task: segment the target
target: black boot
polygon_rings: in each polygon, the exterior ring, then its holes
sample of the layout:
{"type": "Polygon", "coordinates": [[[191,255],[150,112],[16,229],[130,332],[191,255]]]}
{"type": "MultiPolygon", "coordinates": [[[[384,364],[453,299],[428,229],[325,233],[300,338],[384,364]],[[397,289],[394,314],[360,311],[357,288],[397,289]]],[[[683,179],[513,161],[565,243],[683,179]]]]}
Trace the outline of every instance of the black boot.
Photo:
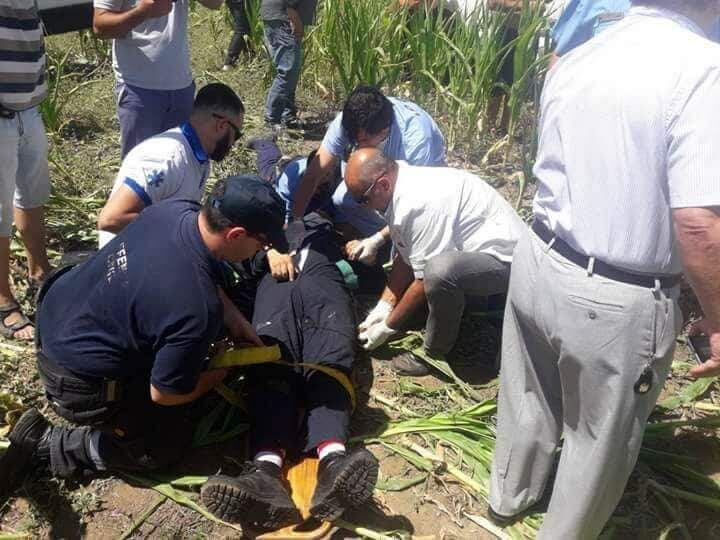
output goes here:
{"type": "Polygon", "coordinates": [[[235,477],[221,475],[211,476],[201,489],[202,501],[211,513],[226,521],[239,522],[245,526],[264,529],[275,529],[301,521],[301,515],[289,495],[281,479],[281,469],[271,462],[255,461],[246,463],[246,471],[235,477]]]}
{"type": "Polygon", "coordinates": [[[372,453],[363,448],[355,450],[348,455],[343,452],[334,453],[321,460],[319,465],[317,485],[311,501],[310,513],[315,517],[324,521],[332,521],[340,517],[346,509],[360,506],[371,498],[378,476],[378,462],[372,453]]]}
{"type": "Polygon", "coordinates": [[[22,415],[9,434],[10,445],[6,452],[0,456],[0,501],[10,496],[22,483],[31,471],[39,465],[47,464],[49,460],[49,448],[52,426],[37,409],[32,408],[22,415]]]}

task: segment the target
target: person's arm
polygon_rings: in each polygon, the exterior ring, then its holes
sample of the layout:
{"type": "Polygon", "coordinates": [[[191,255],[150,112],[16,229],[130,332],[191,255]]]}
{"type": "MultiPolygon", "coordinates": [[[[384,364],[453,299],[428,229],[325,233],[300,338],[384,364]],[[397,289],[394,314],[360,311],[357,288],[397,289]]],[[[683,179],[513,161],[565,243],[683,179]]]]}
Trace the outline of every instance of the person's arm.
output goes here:
{"type": "Polygon", "coordinates": [[[709,337],[711,348],[711,357],[701,365],[691,369],[690,374],[697,377],[708,377],[720,374],[720,210],[711,208],[681,208],[673,211],[676,238],[685,269],[686,275],[703,309],[704,319],[695,325],[691,332],[703,333],[709,337]]]}
{"type": "Polygon", "coordinates": [[[123,184],[115,193],[113,193],[101,211],[98,217],[98,230],[105,231],[112,233],[118,233],[138,216],[141,211],[145,208],[145,204],[141,198],[131,189],[123,184]]]}
{"type": "Polygon", "coordinates": [[[216,10],[220,8],[222,5],[224,0],[199,0],[200,3],[205,7],[212,10],[216,10]]]}
{"type": "Polygon", "coordinates": [[[421,279],[415,279],[405,291],[401,298],[387,318],[385,324],[390,328],[394,330],[401,330],[414,313],[425,304],[426,300],[424,281],[421,279]]]}
{"type": "Polygon", "coordinates": [[[224,323],[234,341],[246,342],[259,346],[264,345],[251,324],[237,307],[229,298],[222,288],[218,286],[218,293],[223,305],[223,315],[224,323]]]}
{"type": "Polygon", "coordinates": [[[387,243],[390,238],[390,229],[387,225],[376,233],[366,238],[353,240],[347,242],[345,249],[348,259],[352,261],[358,261],[367,264],[374,264],[378,251],[387,243]]]}
{"type": "Polygon", "coordinates": [[[305,214],[306,209],[316,190],[319,185],[329,180],[334,172],[338,157],[334,155],[322,144],[316,154],[315,158],[308,164],[304,175],[299,184],[294,197],[292,208],[292,214],[295,219],[302,218],[305,214]]]}
{"type": "Polygon", "coordinates": [[[287,14],[291,29],[292,32],[298,42],[301,42],[304,36],[304,25],[300,16],[297,10],[293,7],[287,7],[287,14]]]}
{"type": "Polygon", "coordinates": [[[204,372],[200,374],[198,381],[195,387],[190,393],[184,394],[176,394],[164,392],[155,387],[151,382],[150,386],[150,393],[152,401],[160,405],[170,406],[186,404],[196,400],[207,393],[226,377],[229,370],[226,368],[221,368],[204,372]]]}
{"type": "Polygon", "coordinates": [[[134,28],[146,20],[152,18],[156,18],[168,15],[172,9],[173,5],[173,0],[139,0],[135,7],[125,11],[116,11],[109,9],[95,8],[93,14],[93,30],[96,35],[103,39],[121,38],[125,36],[134,28]]]}

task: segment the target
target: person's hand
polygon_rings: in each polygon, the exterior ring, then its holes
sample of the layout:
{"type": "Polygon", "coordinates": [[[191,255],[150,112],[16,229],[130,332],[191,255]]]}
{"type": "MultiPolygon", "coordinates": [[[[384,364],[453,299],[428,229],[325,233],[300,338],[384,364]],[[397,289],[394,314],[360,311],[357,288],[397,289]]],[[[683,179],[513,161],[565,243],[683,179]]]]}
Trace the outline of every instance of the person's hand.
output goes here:
{"type": "Polygon", "coordinates": [[[381,299],[376,305],[368,314],[365,320],[360,324],[358,328],[360,332],[366,330],[371,326],[379,322],[384,321],[391,312],[393,308],[389,302],[381,299]]]}
{"type": "Polygon", "coordinates": [[[301,42],[304,36],[304,25],[296,9],[292,8],[287,8],[287,13],[292,32],[298,42],[301,42]]]}
{"type": "Polygon", "coordinates": [[[167,15],[171,12],[174,2],[173,0],[139,0],[136,8],[144,15],[146,19],[163,17],[167,15]]]}
{"type": "Polygon", "coordinates": [[[364,349],[369,351],[377,348],[383,344],[392,336],[396,333],[396,330],[388,327],[384,320],[376,323],[359,334],[359,338],[361,345],[364,349]]]}
{"type": "Polygon", "coordinates": [[[715,327],[706,319],[701,319],[692,325],[689,331],[689,335],[694,335],[703,334],[708,336],[710,344],[711,354],[710,358],[705,361],[700,365],[694,367],[688,372],[691,376],[700,378],[720,375],[720,331],[715,327]]]}
{"type": "Polygon", "coordinates": [[[263,346],[264,344],[253,328],[252,324],[242,315],[233,319],[232,324],[228,326],[229,333],[234,345],[239,347],[242,346],[263,346]]]}
{"type": "Polygon", "coordinates": [[[358,261],[370,265],[375,262],[378,252],[386,242],[385,238],[379,231],[373,235],[364,239],[351,241],[346,244],[346,250],[348,259],[352,261],[358,261]]]}
{"type": "Polygon", "coordinates": [[[296,274],[296,270],[294,262],[290,255],[281,253],[274,249],[267,250],[267,257],[271,273],[276,280],[283,281],[293,281],[296,274]]]}

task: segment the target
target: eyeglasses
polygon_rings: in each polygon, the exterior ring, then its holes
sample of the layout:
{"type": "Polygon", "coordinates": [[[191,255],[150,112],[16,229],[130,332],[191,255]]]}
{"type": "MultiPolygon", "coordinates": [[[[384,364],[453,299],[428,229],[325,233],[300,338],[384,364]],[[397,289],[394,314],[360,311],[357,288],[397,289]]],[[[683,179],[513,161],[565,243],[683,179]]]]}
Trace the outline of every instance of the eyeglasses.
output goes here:
{"type": "Polygon", "coordinates": [[[368,205],[371,193],[380,179],[382,179],[385,174],[383,173],[365,190],[361,196],[355,198],[355,202],[360,205],[368,205]]]}
{"type": "Polygon", "coordinates": [[[216,113],[212,113],[213,117],[224,120],[233,128],[235,139],[235,141],[239,140],[243,135],[241,129],[236,125],[228,118],[222,115],[216,113]]]}

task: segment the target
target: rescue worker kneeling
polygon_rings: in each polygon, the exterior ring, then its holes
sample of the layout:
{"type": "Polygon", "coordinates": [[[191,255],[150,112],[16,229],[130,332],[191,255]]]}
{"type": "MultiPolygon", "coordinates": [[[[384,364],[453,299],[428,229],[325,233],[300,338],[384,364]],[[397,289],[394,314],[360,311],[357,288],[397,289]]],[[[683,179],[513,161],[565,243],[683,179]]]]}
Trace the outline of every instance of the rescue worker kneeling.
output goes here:
{"type": "Polygon", "coordinates": [[[9,435],[11,445],[0,461],[0,497],[9,494],[33,468],[48,467],[54,476],[84,475],[102,471],[159,469],[178,459],[189,446],[193,430],[187,414],[190,404],[213,388],[226,374],[227,370],[204,371],[210,344],[218,338],[224,323],[232,339],[261,343],[248,321],[216,285],[222,282],[221,261],[237,262],[251,257],[265,246],[282,237],[284,205],[271,186],[257,177],[232,177],[218,182],[202,208],[193,201],[166,201],[147,208],[89,261],[51,278],[42,292],[38,310],[38,369],[51,408],[65,420],[90,427],[53,426],[34,408],[23,414],[9,435]]]}
{"type": "Polygon", "coordinates": [[[245,526],[273,529],[300,521],[300,515],[282,481],[281,472],[284,459],[292,454],[316,453],[320,460],[316,488],[310,504],[310,515],[324,521],[333,521],[348,508],[360,505],[371,497],[377,479],[378,465],[376,458],[366,449],[346,450],[352,401],[349,379],[356,353],[355,316],[350,296],[336,262],[342,259],[339,239],[330,222],[314,213],[299,221],[291,222],[285,234],[298,271],[293,281],[278,281],[268,272],[264,254],[258,254],[253,262],[251,274],[260,278],[252,317],[254,329],[266,344],[278,344],[284,360],[292,365],[267,364],[249,368],[247,372],[248,407],[251,418],[250,445],[254,458],[237,478],[223,475],[211,477],[202,489],[202,500],[212,513],[227,521],[240,522],[245,526]],[[316,369],[308,369],[307,363],[331,368],[330,374],[316,369]],[[302,422],[297,421],[303,409],[302,422]],[[331,376],[333,371],[343,374],[331,376]]]}

